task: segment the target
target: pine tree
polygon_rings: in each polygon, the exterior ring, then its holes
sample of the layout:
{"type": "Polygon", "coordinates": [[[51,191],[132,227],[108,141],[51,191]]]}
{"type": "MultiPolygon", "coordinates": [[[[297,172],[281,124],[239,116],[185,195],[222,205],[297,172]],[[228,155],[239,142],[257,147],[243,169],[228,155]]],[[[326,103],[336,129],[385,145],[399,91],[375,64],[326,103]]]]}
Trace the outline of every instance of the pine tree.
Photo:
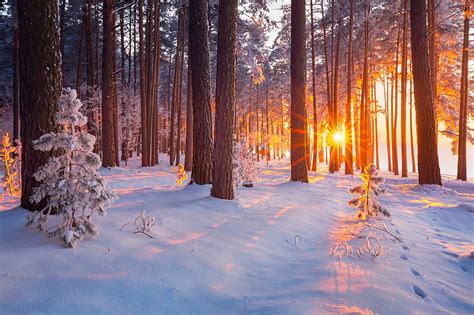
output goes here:
{"type": "Polygon", "coordinates": [[[291,181],[308,182],[308,178],[306,158],[305,145],[306,140],[305,137],[306,132],[305,87],[306,76],[305,65],[305,0],[292,0],[291,3],[291,181]]]}
{"type": "Polygon", "coordinates": [[[236,75],[235,71],[236,63],[236,33],[237,11],[238,4],[237,0],[220,0],[219,5],[218,39],[217,54],[216,102],[215,127],[215,138],[213,176],[211,195],[217,198],[230,200],[234,198],[234,189],[232,179],[232,148],[233,126],[235,111],[235,79],[236,75]]]}
{"type": "Polygon", "coordinates": [[[192,70],[192,95],[193,117],[193,160],[192,181],[198,184],[210,184],[212,176],[213,158],[212,122],[211,105],[210,72],[210,63],[208,34],[209,30],[208,17],[208,4],[206,0],[190,0],[189,5],[189,60],[192,70]]]}
{"type": "Polygon", "coordinates": [[[21,206],[29,210],[40,210],[43,206],[30,202],[29,197],[33,189],[38,183],[34,180],[33,175],[37,170],[48,158],[51,154],[47,152],[35,152],[31,142],[43,133],[54,130],[53,118],[57,101],[61,93],[61,84],[62,80],[59,30],[57,18],[58,14],[58,1],[54,0],[41,1],[17,0],[20,45],[19,50],[20,116],[21,140],[23,144],[22,157],[22,187],[21,206]]]}
{"type": "Polygon", "coordinates": [[[419,184],[433,184],[442,185],[437,148],[437,144],[433,96],[431,82],[431,76],[428,52],[428,44],[426,18],[426,0],[419,0],[417,1],[410,1],[411,44],[413,64],[414,90],[415,99],[418,159],[419,184]]]}
{"type": "Polygon", "coordinates": [[[35,172],[34,178],[41,184],[34,188],[29,201],[38,204],[46,200],[46,206],[28,217],[27,226],[34,226],[52,236],[61,236],[67,247],[73,247],[87,235],[97,235],[97,228],[92,221],[93,214],[105,215],[107,209],[116,198],[115,194],[110,190],[105,181],[96,170],[101,166],[101,158],[93,152],[95,137],[87,132],[81,131],[81,127],[86,126],[87,118],[78,111],[82,105],[77,97],[76,90],[68,90],[58,100],[58,111],[55,116],[55,121],[60,131],[45,134],[33,142],[35,149],[44,152],[57,152],[56,156],[51,156],[44,165],[35,172]],[[48,227],[48,216],[54,212],[62,217],[62,223],[51,228],[48,227]]]}
{"type": "Polygon", "coordinates": [[[379,176],[375,165],[371,164],[365,168],[361,176],[363,183],[350,189],[350,193],[360,195],[352,199],[348,203],[349,205],[359,209],[358,218],[364,220],[366,220],[368,216],[376,216],[380,213],[385,216],[390,216],[389,212],[380,204],[376,197],[385,191],[378,186],[384,182],[384,178],[379,176]]]}

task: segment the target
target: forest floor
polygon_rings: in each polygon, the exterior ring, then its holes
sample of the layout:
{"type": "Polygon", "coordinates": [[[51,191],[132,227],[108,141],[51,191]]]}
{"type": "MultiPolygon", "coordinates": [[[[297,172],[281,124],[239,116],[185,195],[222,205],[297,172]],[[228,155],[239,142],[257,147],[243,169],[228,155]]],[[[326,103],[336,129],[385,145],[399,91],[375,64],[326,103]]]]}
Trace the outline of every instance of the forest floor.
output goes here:
{"type": "MultiPolygon", "coordinates": [[[[382,222],[403,242],[389,239],[382,241],[385,255],[375,258],[330,254],[336,242],[332,236],[344,227],[356,211],[346,204],[351,197],[347,189],[360,182],[360,178],[327,173],[323,166],[318,174],[311,173],[311,184],[290,183],[288,161],[273,161],[269,166],[259,163],[260,177],[253,188],[238,189],[239,197],[231,202],[209,197],[210,186],[177,186],[175,169],[165,165],[149,168],[138,168],[138,160],[132,160],[128,167],[100,170],[119,197],[106,216],[97,218],[100,234],[93,239],[86,240],[73,249],[65,249],[59,240],[50,239],[36,231],[24,229],[26,211],[15,207],[19,200],[4,198],[0,205],[0,314],[46,313],[51,314],[87,314],[98,313],[121,314],[209,314],[224,313],[309,314],[431,314],[443,313],[474,314],[474,182],[463,183],[444,177],[445,187],[417,186],[415,175],[407,179],[396,178],[385,173],[387,193],[379,197],[393,217],[371,221],[382,222]],[[133,233],[133,225],[122,226],[135,220],[142,210],[157,217],[158,223],[151,231],[153,238],[133,233]]],[[[358,240],[348,242],[356,248],[358,240]]]]}

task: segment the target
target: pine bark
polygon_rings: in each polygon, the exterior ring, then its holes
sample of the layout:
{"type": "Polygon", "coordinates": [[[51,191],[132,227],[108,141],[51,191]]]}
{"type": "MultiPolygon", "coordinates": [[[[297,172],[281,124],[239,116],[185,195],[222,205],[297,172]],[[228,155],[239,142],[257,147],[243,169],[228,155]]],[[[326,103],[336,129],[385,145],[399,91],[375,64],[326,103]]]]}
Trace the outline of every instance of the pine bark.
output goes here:
{"type": "Polygon", "coordinates": [[[211,195],[217,198],[230,200],[234,198],[233,169],[233,129],[235,102],[235,80],[236,72],[235,68],[236,62],[236,33],[237,11],[238,0],[220,0],[219,5],[218,36],[217,51],[216,103],[215,130],[214,169],[211,195]]]}
{"type": "Polygon", "coordinates": [[[102,163],[104,167],[112,167],[116,166],[115,154],[114,119],[114,75],[113,71],[114,67],[114,51],[115,47],[114,42],[114,31],[115,27],[114,12],[113,13],[115,0],[103,0],[103,40],[102,85],[102,148],[103,154],[102,163]]]}
{"type": "Polygon", "coordinates": [[[412,52],[415,101],[417,138],[419,180],[419,184],[433,184],[442,185],[438,157],[433,98],[428,50],[428,44],[426,18],[426,0],[410,1],[411,46],[412,52]]]}
{"type": "Polygon", "coordinates": [[[471,10],[471,0],[465,0],[464,13],[463,43],[462,58],[461,84],[460,99],[459,128],[458,151],[457,178],[458,179],[465,181],[467,180],[467,128],[469,89],[468,71],[469,57],[469,30],[471,10]]]}
{"type": "Polygon", "coordinates": [[[32,191],[38,184],[33,175],[50,157],[51,153],[37,151],[33,148],[32,141],[38,139],[41,135],[55,130],[54,119],[58,99],[61,94],[62,84],[60,39],[57,16],[58,8],[58,2],[54,0],[43,1],[17,0],[19,32],[19,78],[21,141],[23,145],[21,166],[22,172],[22,184],[21,207],[32,211],[43,209],[45,203],[35,204],[29,200],[32,191]]]}
{"type": "Polygon", "coordinates": [[[211,100],[210,79],[210,64],[208,34],[209,27],[208,22],[208,6],[206,0],[190,0],[189,5],[190,10],[189,23],[190,36],[189,41],[189,58],[192,71],[192,82],[193,120],[193,135],[194,140],[193,149],[193,160],[192,181],[198,184],[210,184],[212,177],[213,156],[211,100]]]}
{"type": "MultiPolygon", "coordinates": [[[[13,64],[13,77],[12,81],[13,85],[13,140],[20,139],[20,71],[19,67],[20,63],[19,56],[19,35],[18,26],[15,26],[13,38],[13,58],[12,56],[13,64]]],[[[16,146],[16,142],[14,145],[16,146]]],[[[17,23],[14,24],[17,25],[17,23]]]]}
{"type": "Polygon", "coordinates": [[[352,70],[353,28],[353,0],[349,0],[349,33],[347,55],[347,90],[345,110],[345,175],[353,175],[353,145],[352,122],[352,70]]]}
{"type": "Polygon", "coordinates": [[[192,94],[192,79],[191,68],[188,62],[188,68],[187,79],[188,77],[187,86],[187,92],[186,115],[186,137],[185,158],[185,171],[192,171],[193,149],[193,117],[192,94]]]}
{"type": "Polygon", "coordinates": [[[306,66],[305,59],[305,0],[292,0],[291,3],[291,123],[291,181],[308,182],[308,178],[305,149],[305,128],[306,130],[305,119],[306,115],[305,110],[305,84],[306,79],[305,66],[306,66]]]}
{"type": "Polygon", "coordinates": [[[311,52],[312,86],[312,95],[313,117],[313,155],[311,167],[311,170],[315,172],[317,171],[317,165],[318,161],[317,157],[318,153],[318,118],[316,98],[316,59],[314,34],[315,32],[314,15],[313,0],[310,0],[310,6],[311,40],[311,52]]]}
{"type": "Polygon", "coordinates": [[[408,57],[407,51],[408,47],[408,4],[408,0],[403,0],[403,13],[402,36],[402,49],[401,88],[401,153],[402,177],[407,177],[408,175],[407,143],[407,117],[406,119],[407,111],[407,83],[408,65],[407,61],[408,57]]]}

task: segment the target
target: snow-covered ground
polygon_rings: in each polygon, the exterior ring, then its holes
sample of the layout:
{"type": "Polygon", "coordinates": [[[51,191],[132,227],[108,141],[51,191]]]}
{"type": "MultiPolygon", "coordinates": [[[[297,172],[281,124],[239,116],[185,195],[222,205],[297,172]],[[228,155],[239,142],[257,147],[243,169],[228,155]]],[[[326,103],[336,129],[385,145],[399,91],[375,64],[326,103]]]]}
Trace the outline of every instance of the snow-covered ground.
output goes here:
{"type": "Polygon", "coordinates": [[[24,231],[26,211],[15,207],[18,201],[6,197],[0,204],[0,314],[44,313],[61,314],[164,314],[264,313],[269,314],[465,314],[474,313],[474,258],[469,257],[474,250],[474,182],[463,183],[444,177],[445,187],[417,186],[415,177],[404,179],[388,176],[385,186],[388,191],[380,199],[392,214],[392,219],[382,219],[391,231],[404,241],[386,240],[382,243],[387,254],[375,259],[331,256],[330,249],[335,243],[329,236],[340,228],[355,210],[346,205],[351,196],[348,191],[360,179],[337,174],[317,173],[311,173],[311,184],[289,183],[288,161],[272,162],[270,166],[259,164],[261,176],[254,188],[239,189],[239,198],[231,202],[209,197],[210,186],[177,186],[175,169],[167,166],[140,168],[136,159],[128,167],[100,171],[120,197],[106,216],[97,219],[101,233],[92,240],[86,240],[74,249],[67,249],[58,241],[32,230],[24,231]],[[159,223],[152,231],[155,238],[133,233],[132,225],[121,226],[134,220],[142,210],[157,217],[159,223]]]}

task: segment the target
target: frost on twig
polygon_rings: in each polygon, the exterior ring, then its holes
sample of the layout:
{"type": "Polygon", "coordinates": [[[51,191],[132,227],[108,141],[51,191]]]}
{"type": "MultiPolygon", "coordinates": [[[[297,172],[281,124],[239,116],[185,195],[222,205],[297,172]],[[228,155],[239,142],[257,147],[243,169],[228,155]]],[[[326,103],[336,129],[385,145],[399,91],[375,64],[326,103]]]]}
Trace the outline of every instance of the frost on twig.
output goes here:
{"type": "Polygon", "coordinates": [[[131,224],[135,225],[135,229],[134,233],[137,234],[143,234],[151,238],[155,237],[150,234],[151,232],[151,228],[156,225],[157,220],[156,219],[154,215],[149,216],[145,216],[146,211],[142,210],[140,214],[134,221],[133,223],[128,223],[124,224],[121,228],[121,230],[126,226],[131,224]]]}
{"type": "Polygon", "coordinates": [[[385,240],[389,240],[402,242],[402,240],[389,230],[385,223],[379,222],[370,223],[366,221],[361,221],[352,219],[347,219],[336,229],[330,232],[330,239],[335,240],[335,245],[330,248],[331,255],[336,256],[340,258],[344,256],[355,257],[361,258],[365,255],[375,258],[385,255],[388,252],[383,245],[385,240]]]}

